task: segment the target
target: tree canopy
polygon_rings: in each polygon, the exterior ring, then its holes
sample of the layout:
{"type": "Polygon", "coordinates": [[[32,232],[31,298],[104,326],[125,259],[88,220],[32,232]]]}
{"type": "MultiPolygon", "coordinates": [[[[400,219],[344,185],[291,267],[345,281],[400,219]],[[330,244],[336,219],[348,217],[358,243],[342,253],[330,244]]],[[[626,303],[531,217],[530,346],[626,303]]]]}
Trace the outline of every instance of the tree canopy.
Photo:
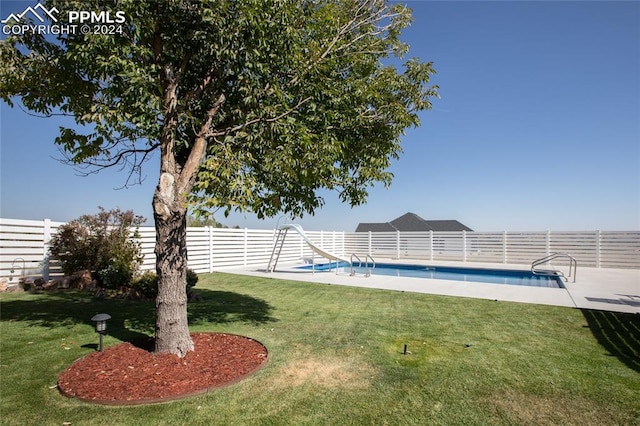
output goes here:
{"type": "Polygon", "coordinates": [[[78,165],[99,167],[126,166],[135,180],[145,160],[171,136],[169,167],[177,174],[190,167],[198,169],[189,201],[203,208],[251,209],[261,216],[287,212],[297,215],[317,209],[323,203],[316,193],[319,188],[338,189],[342,200],[357,205],[365,200],[367,186],[376,180],[389,185],[392,176],[384,170],[401,151],[399,137],[406,127],[419,124],[417,112],[430,107],[430,98],[436,95],[436,88],[427,85],[433,66],[411,58],[400,72],[388,58],[405,54],[408,48],[398,37],[410,21],[410,11],[399,3],[391,6],[382,0],[245,0],[241,1],[217,0],[213,1],[161,1],[45,2],[64,16],[70,10],[97,8],[124,11],[127,20],[122,34],[68,34],[53,39],[35,34],[8,37],[1,46],[0,94],[7,103],[17,94],[28,109],[48,115],[55,108],[74,117],[79,127],[62,129],[56,142],[68,155],[69,160],[78,165]],[[186,162],[200,137],[205,139],[206,156],[196,164],[186,162]]]}

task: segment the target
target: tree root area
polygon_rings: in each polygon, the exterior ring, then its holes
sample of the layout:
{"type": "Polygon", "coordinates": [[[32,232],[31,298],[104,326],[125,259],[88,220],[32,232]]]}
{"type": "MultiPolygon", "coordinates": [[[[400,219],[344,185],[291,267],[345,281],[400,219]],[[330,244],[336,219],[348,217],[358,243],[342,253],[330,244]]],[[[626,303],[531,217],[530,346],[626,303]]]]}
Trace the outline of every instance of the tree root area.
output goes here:
{"type": "Polygon", "coordinates": [[[249,338],[237,335],[218,333],[191,333],[195,348],[182,358],[172,354],[156,354],[152,353],[154,342],[152,338],[130,343],[123,343],[86,356],[75,362],[58,376],[58,388],[63,395],[89,402],[110,405],[131,405],[164,402],[205,393],[213,389],[232,384],[259,370],[267,361],[267,350],[261,343],[249,338]]]}

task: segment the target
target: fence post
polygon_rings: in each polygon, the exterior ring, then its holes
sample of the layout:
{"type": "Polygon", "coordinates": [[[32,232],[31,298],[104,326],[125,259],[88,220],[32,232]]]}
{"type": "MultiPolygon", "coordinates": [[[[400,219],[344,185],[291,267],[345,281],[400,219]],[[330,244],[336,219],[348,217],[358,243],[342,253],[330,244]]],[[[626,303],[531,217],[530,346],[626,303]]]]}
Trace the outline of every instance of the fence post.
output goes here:
{"type": "Polygon", "coordinates": [[[213,236],[213,227],[211,226],[207,226],[208,240],[208,257],[209,269],[209,273],[213,272],[214,263],[213,256],[213,245],[214,241],[213,236]]]}
{"type": "Polygon", "coordinates": [[[462,232],[462,242],[463,258],[463,262],[466,262],[467,260],[467,249],[466,232],[464,229],[462,232]]]}
{"type": "Polygon", "coordinates": [[[44,219],[43,224],[43,267],[42,272],[43,278],[47,283],[49,280],[50,269],[49,260],[49,248],[51,237],[51,219],[44,219]]]}
{"type": "Polygon", "coordinates": [[[368,231],[368,255],[371,256],[372,256],[372,231],[368,231]]]}
{"type": "Polygon", "coordinates": [[[243,266],[247,267],[248,251],[248,228],[244,228],[243,237],[243,266]]]}
{"type": "Polygon", "coordinates": [[[503,264],[506,264],[508,260],[507,245],[507,231],[503,231],[503,242],[502,240],[503,248],[503,264]]]}
{"type": "Polygon", "coordinates": [[[433,247],[433,230],[429,230],[429,245],[430,261],[432,261],[434,260],[433,247]]]}
{"type": "Polygon", "coordinates": [[[397,256],[395,257],[398,259],[400,259],[400,230],[396,231],[396,252],[397,256]]]}
{"type": "Polygon", "coordinates": [[[596,268],[600,268],[601,260],[601,231],[597,229],[596,234],[596,268]]]}
{"type": "Polygon", "coordinates": [[[551,231],[549,230],[547,231],[546,232],[546,256],[549,256],[551,253],[551,231]]]}

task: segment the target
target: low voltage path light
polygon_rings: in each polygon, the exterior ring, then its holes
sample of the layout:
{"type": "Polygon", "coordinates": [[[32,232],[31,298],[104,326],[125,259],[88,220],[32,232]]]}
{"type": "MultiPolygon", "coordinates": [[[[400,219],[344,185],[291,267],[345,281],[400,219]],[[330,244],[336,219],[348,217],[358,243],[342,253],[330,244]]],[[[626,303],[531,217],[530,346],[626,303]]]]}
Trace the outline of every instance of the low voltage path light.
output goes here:
{"type": "Polygon", "coordinates": [[[96,322],[96,332],[100,335],[99,342],[99,351],[102,352],[103,348],[103,335],[106,334],[106,321],[112,318],[110,315],[105,313],[101,313],[93,316],[91,320],[96,322]]]}

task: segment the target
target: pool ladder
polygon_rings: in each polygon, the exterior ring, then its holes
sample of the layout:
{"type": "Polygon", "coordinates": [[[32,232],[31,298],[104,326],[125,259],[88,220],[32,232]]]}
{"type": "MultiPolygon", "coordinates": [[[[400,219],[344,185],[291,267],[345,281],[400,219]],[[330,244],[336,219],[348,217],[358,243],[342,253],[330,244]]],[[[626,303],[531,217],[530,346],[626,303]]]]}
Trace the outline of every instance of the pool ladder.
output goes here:
{"type": "MultiPolygon", "coordinates": [[[[364,263],[365,267],[365,277],[370,277],[371,273],[371,269],[375,269],[375,261],[372,256],[367,254],[363,257],[365,257],[364,263]],[[371,268],[369,268],[369,258],[371,261],[371,268]]],[[[350,271],[350,276],[355,276],[354,263],[354,257],[358,262],[358,267],[362,267],[363,262],[357,254],[351,254],[350,261],[351,266],[350,271]]]]}
{"type": "Polygon", "coordinates": [[[277,264],[288,232],[288,228],[283,229],[281,228],[277,230],[277,234],[275,238],[273,249],[269,261],[266,272],[274,272],[277,264]]]}
{"type": "Polygon", "coordinates": [[[558,275],[562,277],[566,281],[568,281],[568,277],[572,277],[572,266],[573,268],[573,281],[575,284],[577,272],[577,262],[575,258],[566,253],[552,253],[548,255],[532,262],[531,268],[531,272],[535,275],[558,275]],[[554,259],[563,257],[569,259],[569,273],[566,277],[562,271],[558,270],[537,269],[536,267],[542,264],[547,263],[554,259]]]}

